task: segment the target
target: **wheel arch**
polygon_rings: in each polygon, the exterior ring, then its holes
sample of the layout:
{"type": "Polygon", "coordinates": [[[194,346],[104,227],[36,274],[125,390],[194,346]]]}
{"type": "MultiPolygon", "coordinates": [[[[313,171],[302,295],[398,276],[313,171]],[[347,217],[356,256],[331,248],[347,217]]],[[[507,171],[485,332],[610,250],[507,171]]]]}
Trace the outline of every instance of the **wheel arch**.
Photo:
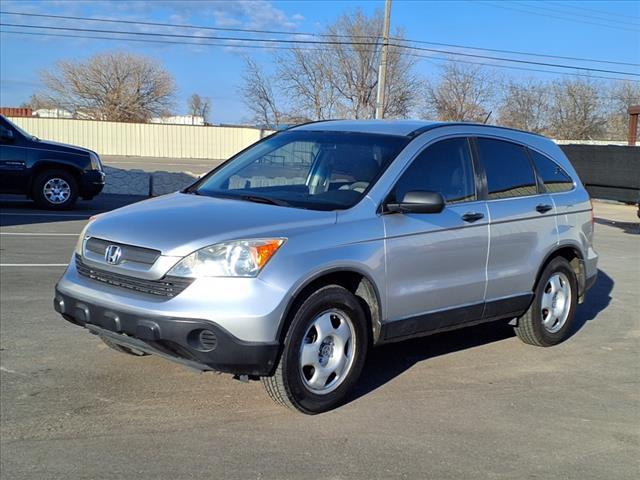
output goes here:
{"type": "Polygon", "coordinates": [[[41,174],[46,171],[55,169],[64,171],[72,175],[78,184],[79,188],[81,184],[82,172],[80,168],[72,164],[67,163],[54,160],[40,160],[32,168],[32,172],[30,176],[28,187],[29,196],[33,198],[33,191],[35,179],[41,174]]]}
{"type": "Polygon", "coordinates": [[[575,272],[578,284],[578,297],[579,303],[582,303],[586,288],[586,271],[584,261],[584,256],[579,245],[569,242],[558,245],[546,255],[538,270],[532,291],[535,291],[541,276],[544,270],[553,259],[559,257],[565,258],[575,272]]]}
{"type": "Polygon", "coordinates": [[[381,298],[379,290],[376,284],[369,275],[360,269],[350,266],[348,267],[335,267],[318,272],[311,276],[296,289],[288,302],[283,314],[278,333],[278,339],[283,343],[287,332],[293,318],[293,314],[298,306],[311,294],[321,288],[328,285],[338,285],[348,290],[358,298],[365,312],[373,345],[379,340],[382,319],[381,298]]]}

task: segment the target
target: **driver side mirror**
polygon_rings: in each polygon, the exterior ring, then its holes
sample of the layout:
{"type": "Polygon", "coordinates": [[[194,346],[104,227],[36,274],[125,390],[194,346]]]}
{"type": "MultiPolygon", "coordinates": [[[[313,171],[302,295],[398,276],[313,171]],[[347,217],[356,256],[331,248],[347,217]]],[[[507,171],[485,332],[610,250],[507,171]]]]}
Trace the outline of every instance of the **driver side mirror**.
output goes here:
{"type": "Polygon", "coordinates": [[[441,193],[437,192],[419,191],[411,191],[406,193],[400,201],[391,202],[386,204],[386,211],[393,213],[439,213],[445,208],[445,200],[441,193]]]}

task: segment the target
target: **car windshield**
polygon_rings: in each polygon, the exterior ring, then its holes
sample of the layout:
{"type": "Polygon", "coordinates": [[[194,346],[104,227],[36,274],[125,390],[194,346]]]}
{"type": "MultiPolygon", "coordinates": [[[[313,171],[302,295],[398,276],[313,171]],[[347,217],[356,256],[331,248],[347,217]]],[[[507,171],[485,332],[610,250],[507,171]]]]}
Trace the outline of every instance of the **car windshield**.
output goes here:
{"type": "Polygon", "coordinates": [[[201,195],[238,198],[242,200],[316,210],[335,210],[349,208],[357,203],[408,142],[409,138],[401,136],[346,132],[300,131],[293,130],[277,133],[242,152],[195,184],[188,192],[201,195]]]}
{"type": "Polygon", "coordinates": [[[10,120],[4,116],[4,120],[9,124],[16,130],[21,134],[27,138],[34,138],[34,136],[24,130],[10,120]]]}

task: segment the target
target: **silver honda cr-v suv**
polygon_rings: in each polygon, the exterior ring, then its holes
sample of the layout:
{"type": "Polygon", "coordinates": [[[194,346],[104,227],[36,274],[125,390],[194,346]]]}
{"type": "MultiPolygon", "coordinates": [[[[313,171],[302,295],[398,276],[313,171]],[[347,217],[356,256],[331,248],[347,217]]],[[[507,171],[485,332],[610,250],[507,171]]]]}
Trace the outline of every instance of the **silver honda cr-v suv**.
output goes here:
{"type": "Polygon", "coordinates": [[[243,151],[183,191],[134,204],[93,218],[82,233],[69,266],[56,288],[54,308],[69,321],[87,328],[116,350],[133,355],[156,354],[202,371],[217,370],[244,379],[261,378],[272,399],[306,413],[317,413],[339,405],[357,381],[370,347],[487,321],[509,319],[523,342],[541,346],[555,345],[570,336],[575,310],[596,277],[597,255],[592,246],[593,218],[589,197],[572,166],[557,145],[542,136],[492,126],[404,121],[327,121],[303,125],[271,135],[243,151]]]}

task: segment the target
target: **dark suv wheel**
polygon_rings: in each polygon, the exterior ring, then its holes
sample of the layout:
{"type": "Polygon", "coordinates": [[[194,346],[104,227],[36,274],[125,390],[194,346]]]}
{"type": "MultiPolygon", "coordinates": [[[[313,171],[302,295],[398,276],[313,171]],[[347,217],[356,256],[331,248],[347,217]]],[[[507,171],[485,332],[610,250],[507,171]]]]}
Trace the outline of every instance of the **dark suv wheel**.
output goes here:
{"type": "Polygon", "coordinates": [[[34,180],[32,196],[39,207],[47,209],[60,210],[69,208],[74,205],[78,197],[78,184],[73,175],[65,170],[48,170],[39,174],[34,180]]]}
{"type": "Polygon", "coordinates": [[[296,312],[285,339],[284,349],[274,375],[262,379],[266,389],[273,400],[285,406],[297,409],[308,414],[320,413],[336,407],[342,402],[359,377],[365,360],[369,342],[367,323],[365,314],[357,298],[347,290],[339,286],[327,286],[310,295],[296,312]]]}
{"type": "Polygon", "coordinates": [[[539,346],[552,346],[564,341],[570,334],[577,304],[578,290],[575,272],[565,258],[557,257],[552,260],[543,271],[535,290],[533,301],[528,311],[518,320],[515,332],[522,341],[529,344],[539,346]]]}

